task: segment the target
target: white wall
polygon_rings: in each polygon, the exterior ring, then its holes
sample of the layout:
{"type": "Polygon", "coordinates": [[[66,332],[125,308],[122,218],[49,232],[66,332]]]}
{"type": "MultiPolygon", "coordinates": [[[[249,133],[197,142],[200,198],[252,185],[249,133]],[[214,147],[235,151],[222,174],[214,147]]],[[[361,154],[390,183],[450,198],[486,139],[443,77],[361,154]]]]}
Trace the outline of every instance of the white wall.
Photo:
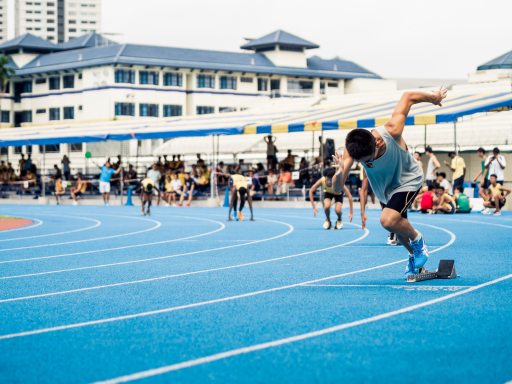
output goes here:
{"type": "Polygon", "coordinates": [[[307,56],[305,51],[300,52],[286,51],[281,50],[277,46],[276,50],[263,52],[264,55],[277,66],[307,68],[307,56]]]}

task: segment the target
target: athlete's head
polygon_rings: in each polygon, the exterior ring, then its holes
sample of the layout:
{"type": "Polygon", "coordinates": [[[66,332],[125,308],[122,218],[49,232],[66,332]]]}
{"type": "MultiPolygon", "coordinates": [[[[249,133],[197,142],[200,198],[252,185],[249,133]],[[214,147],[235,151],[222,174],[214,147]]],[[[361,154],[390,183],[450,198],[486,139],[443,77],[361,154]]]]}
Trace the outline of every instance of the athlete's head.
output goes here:
{"type": "Polygon", "coordinates": [[[496,185],[497,181],[497,175],[495,174],[491,174],[489,178],[489,180],[492,185],[496,185]]]}
{"type": "Polygon", "coordinates": [[[365,129],[355,129],[348,133],[346,138],[345,147],[352,158],[357,161],[364,162],[368,162],[374,159],[376,143],[374,137],[370,131],[365,129]]]}
{"type": "Polygon", "coordinates": [[[238,191],[240,195],[240,197],[245,197],[247,193],[247,189],[244,187],[240,187],[238,191]]]}
{"type": "Polygon", "coordinates": [[[332,178],[336,172],[334,167],[327,167],[329,168],[325,168],[323,172],[323,176],[325,177],[325,182],[327,186],[331,186],[332,184],[332,178]]]}
{"type": "Polygon", "coordinates": [[[145,190],[147,193],[151,193],[153,189],[153,185],[151,184],[147,184],[145,190]]]}

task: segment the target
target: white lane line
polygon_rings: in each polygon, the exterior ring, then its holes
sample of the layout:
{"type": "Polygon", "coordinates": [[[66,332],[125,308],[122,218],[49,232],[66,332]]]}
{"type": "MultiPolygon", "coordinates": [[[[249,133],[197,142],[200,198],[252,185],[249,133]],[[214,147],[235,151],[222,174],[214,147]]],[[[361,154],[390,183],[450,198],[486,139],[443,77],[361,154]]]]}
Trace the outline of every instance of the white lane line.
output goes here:
{"type": "Polygon", "coordinates": [[[460,285],[455,286],[451,285],[447,286],[439,285],[416,285],[412,284],[404,285],[374,284],[309,284],[305,287],[328,287],[351,288],[388,288],[408,290],[415,291],[444,291],[442,290],[454,291],[470,287],[472,286],[460,285]]]}
{"type": "Polygon", "coordinates": [[[27,217],[22,217],[20,218],[27,219],[38,222],[34,224],[29,226],[18,228],[10,229],[1,231],[0,234],[3,234],[9,232],[19,231],[24,230],[33,229],[37,227],[42,225],[44,222],[43,220],[27,217]]]}
{"type": "MultiPolygon", "coordinates": [[[[190,216],[175,216],[173,217],[186,218],[197,220],[201,220],[210,222],[220,225],[217,229],[203,233],[186,237],[160,241],[147,243],[142,243],[129,245],[95,250],[70,253],[46,256],[0,261],[0,264],[4,264],[26,262],[37,260],[53,259],[78,255],[108,252],[106,251],[120,250],[147,246],[152,245],[164,244],[202,237],[216,233],[225,229],[225,224],[219,221],[209,219],[190,216]]],[[[34,274],[30,274],[26,275],[22,275],[11,277],[0,277],[0,279],[22,277],[32,276],[34,274]]],[[[43,274],[47,274],[44,271],[43,274]]]]}
{"type": "Polygon", "coordinates": [[[500,227],[510,229],[512,229],[512,226],[503,224],[489,222],[485,221],[469,220],[452,219],[443,217],[442,220],[445,221],[449,221],[456,222],[461,223],[459,222],[468,223],[472,223],[486,225],[500,227]]]}
{"type": "Polygon", "coordinates": [[[343,247],[347,244],[351,244],[362,240],[368,236],[369,232],[367,229],[364,234],[358,238],[347,242],[328,247],[300,253],[278,257],[258,261],[208,269],[169,275],[137,280],[90,287],[82,288],[71,290],[54,292],[50,293],[12,298],[0,300],[0,303],[19,301],[67,294],[102,289],[121,286],[137,284],[157,281],[175,278],[219,271],[239,268],[262,264],[280,261],[281,260],[294,258],[307,255],[343,247]]]}
{"type": "Polygon", "coordinates": [[[91,226],[86,227],[67,231],[57,232],[46,234],[37,235],[31,236],[24,236],[15,238],[1,239],[0,238],[0,242],[12,241],[17,240],[23,240],[37,238],[53,236],[87,231],[98,227],[102,224],[101,221],[91,218],[78,216],[74,216],[73,219],[82,219],[87,221],[91,221],[95,223],[91,226]]]}
{"type": "Polygon", "coordinates": [[[96,383],[108,384],[128,382],[147,378],[216,361],[236,356],[281,346],[326,335],[348,329],[384,320],[430,306],[470,293],[512,278],[512,273],[493,280],[456,292],[434,299],[426,301],[420,303],[377,315],[354,321],[340,324],[310,332],[253,345],[235,349],[178,363],[147,370],[102,381],[96,383]]]}
{"type": "MultiPolygon", "coordinates": [[[[21,278],[61,273],[86,270],[91,269],[104,268],[116,266],[148,262],[192,255],[240,247],[274,240],[288,235],[294,231],[294,227],[287,223],[279,221],[264,219],[260,220],[282,224],[288,227],[287,231],[275,236],[258,240],[251,241],[246,243],[206,249],[202,250],[156,257],[120,262],[73,268],[58,270],[11,276],[0,277],[0,280],[21,278]]],[[[133,246],[118,247],[117,249],[139,246],[141,245],[131,245],[133,246]]],[[[85,253],[102,252],[107,250],[101,250],[97,251],[82,252],[85,253]]]]}
{"type": "MultiPolygon", "coordinates": [[[[313,280],[306,281],[294,284],[261,290],[238,295],[178,306],[128,315],[65,325],[15,333],[10,334],[0,335],[0,340],[16,338],[70,329],[77,328],[99,324],[108,323],[136,318],[161,314],[185,309],[192,308],[254,296],[293,288],[308,284],[312,284],[320,282],[357,274],[379,269],[398,264],[408,260],[404,259],[363,269],[352,271],[313,280]]],[[[454,233],[443,228],[430,225],[426,225],[441,230],[450,234],[450,239],[446,244],[431,253],[447,248],[452,245],[457,238],[454,233]]],[[[362,240],[370,233],[366,228],[364,235],[357,239],[350,241],[347,244],[362,240]]]]}
{"type": "Polygon", "coordinates": [[[46,247],[50,247],[60,245],[72,244],[103,240],[134,235],[149,232],[157,229],[161,227],[162,223],[156,220],[131,216],[115,216],[121,218],[127,218],[141,220],[151,222],[156,224],[152,227],[147,229],[121,234],[93,238],[80,240],[76,240],[64,242],[38,245],[21,247],[5,249],[1,249],[0,252],[3,252],[17,250],[39,248],[46,247]]]}

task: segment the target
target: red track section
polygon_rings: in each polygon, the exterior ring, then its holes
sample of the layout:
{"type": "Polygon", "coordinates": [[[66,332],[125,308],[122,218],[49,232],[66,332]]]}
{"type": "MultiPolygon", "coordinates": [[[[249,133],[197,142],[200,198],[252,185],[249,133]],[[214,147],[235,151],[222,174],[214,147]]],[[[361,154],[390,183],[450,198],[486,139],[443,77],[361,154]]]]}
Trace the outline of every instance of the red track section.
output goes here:
{"type": "Polygon", "coordinates": [[[15,218],[8,218],[0,217],[0,231],[12,229],[14,229],[27,226],[32,224],[32,220],[27,219],[15,218]]]}

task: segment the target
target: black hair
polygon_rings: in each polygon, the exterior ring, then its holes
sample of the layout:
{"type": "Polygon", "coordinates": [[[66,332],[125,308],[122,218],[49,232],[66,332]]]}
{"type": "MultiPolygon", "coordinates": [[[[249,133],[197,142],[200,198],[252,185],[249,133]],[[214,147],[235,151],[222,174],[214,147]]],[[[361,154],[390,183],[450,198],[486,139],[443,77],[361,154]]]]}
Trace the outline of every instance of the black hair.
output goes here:
{"type": "Polygon", "coordinates": [[[419,151],[416,151],[413,153],[418,154],[419,157],[423,156],[422,155],[419,151]]]}
{"type": "Polygon", "coordinates": [[[500,153],[500,151],[498,147],[494,147],[493,149],[493,153],[500,153]]]}
{"type": "Polygon", "coordinates": [[[348,152],[353,159],[358,160],[364,157],[369,156],[373,156],[375,152],[376,143],[374,137],[370,131],[365,129],[355,129],[350,131],[346,137],[345,146],[348,152]]]}
{"type": "Polygon", "coordinates": [[[430,146],[426,146],[425,148],[425,152],[433,153],[432,147],[430,146]]]}
{"type": "Polygon", "coordinates": [[[448,152],[448,157],[451,157],[453,155],[454,157],[455,153],[453,152],[448,152]]]}
{"type": "Polygon", "coordinates": [[[446,173],[444,172],[439,172],[435,175],[439,176],[443,176],[441,177],[446,178],[446,173]]]}
{"type": "Polygon", "coordinates": [[[329,168],[325,168],[323,172],[323,176],[327,178],[332,178],[334,175],[336,171],[334,167],[327,167],[329,168]]]}
{"type": "Polygon", "coordinates": [[[455,190],[457,190],[461,193],[463,193],[463,188],[459,186],[455,187],[455,190]]]}
{"type": "Polygon", "coordinates": [[[431,191],[435,189],[435,184],[430,184],[428,187],[428,191],[431,191]]]}
{"type": "Polygon", "coordinates": [[[495,174],[491,174],[490,177],[495,177],[497,180],[497,175],[495,174]]]}
{"type": "Polygon", "coordinates": [[[148,184],[145,189],[146,189],[147,194],[148,193],[151,193],[153,189],[153,185],[152,184],[148,184]]]}
{"type": "Polygon", "coordinates": [[[477,150],[477,152],[480,152],[484,154],[486,153],[486,151],[483,147],[479,147],[477,150]]]}

